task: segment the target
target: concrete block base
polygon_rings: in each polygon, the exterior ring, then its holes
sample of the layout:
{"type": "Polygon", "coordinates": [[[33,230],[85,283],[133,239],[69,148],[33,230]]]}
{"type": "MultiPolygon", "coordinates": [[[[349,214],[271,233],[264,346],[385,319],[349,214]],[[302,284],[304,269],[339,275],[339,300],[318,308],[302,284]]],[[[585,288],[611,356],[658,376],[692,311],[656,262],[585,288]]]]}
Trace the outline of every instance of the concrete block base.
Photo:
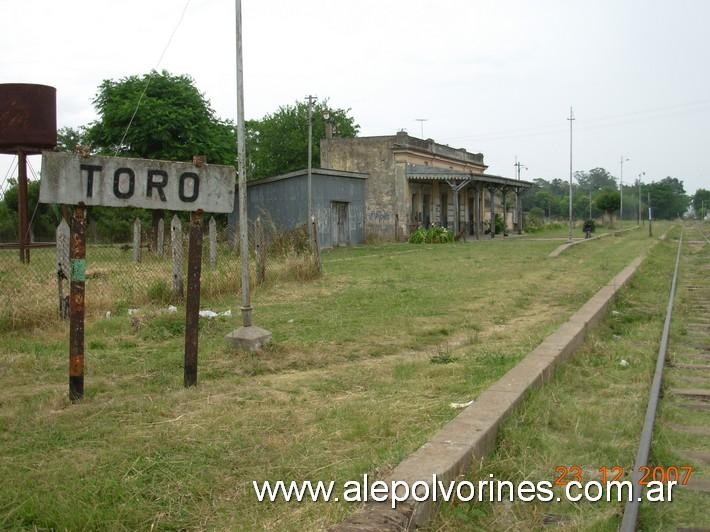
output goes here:
{"type": "Polygon", "coordinates": [[[256,326],[251,326],[247,327],[241,327],[226,335],[225,339],[229,345],[238,349],[254,352],[259,350],[264,346],[270,343],[272,339],[272,333],[269,331],[256,326]]]}

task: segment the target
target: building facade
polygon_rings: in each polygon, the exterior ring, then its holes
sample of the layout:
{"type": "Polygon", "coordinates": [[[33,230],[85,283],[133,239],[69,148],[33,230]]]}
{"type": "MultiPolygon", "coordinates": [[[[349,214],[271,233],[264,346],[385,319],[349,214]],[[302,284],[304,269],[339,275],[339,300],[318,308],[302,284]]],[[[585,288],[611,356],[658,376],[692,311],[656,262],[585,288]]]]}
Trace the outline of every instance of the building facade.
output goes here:
{"type": "MultiPolygon", "coordinates": [[[[316,219],[320,246],[327,248],[362,243],[365,237],[364,224],[367,174],[315,168],[312,171],[312,209],[316,219]]],[[[306,224],[308,218],[307,169],[276,176],[247,182],[247,214],[251,224],[259,215],[266,227],[272,226],[277,230],[289,230],[306,224]]],[[[233,230],[237,226],[239,217],[238,200],[229,218],[229,223],[233,230]]]]}
{"type": "Polygon", "coordinates": [[[365,202],[364,227],[366,236],[399,240],[405,238],[416,228],[434,223],[450,228],[461,237],[481,238],[490,222],[498,213],[505,220],[506,228],[522,231],[522,216],[518,194],[532,183],[488,174],[482,155],[410,136],[404,131],[391,136],[347,138],[331,138],[320,140],[321,167],[368,174],[367,194],[365,202]]]}

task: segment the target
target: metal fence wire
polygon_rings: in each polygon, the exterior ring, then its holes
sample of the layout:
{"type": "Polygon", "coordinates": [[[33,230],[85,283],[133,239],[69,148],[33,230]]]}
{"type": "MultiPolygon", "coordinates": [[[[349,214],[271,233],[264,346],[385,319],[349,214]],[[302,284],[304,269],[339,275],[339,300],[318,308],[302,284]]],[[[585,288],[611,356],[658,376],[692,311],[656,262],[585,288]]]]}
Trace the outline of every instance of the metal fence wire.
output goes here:
{"type": "MultiPolygon", "coordinates": [[[[178,304],[182,301],[186,287],[188,244],[188,223],[175,216],[161,219],[155,230],[149,223],[147,227],[137,219],[133,228],[133,241],[108,243],[92,240],[91,229],[87,230],[86,271],[86,312],[89,317],[141,306],[178,304]]],[[[62,319],[68,304],[69,282],[69,223],[64,221],[58,226],[56,242],[32,243],[29,264],[20,261],[17,245],[0,244],[0,331],[30,328],[62,319]]],[[[320,274],[318,253],[309,239],[305,226],[288,231],[280,230],[269,220],[261,217],[248,225],[251,287],[259,287],[280,281],[312,279],[320,274]]],[[[206,216],[202,222],[204,235],[202,252],[201,297],[205,299],[238,294],[240,290],[239,230],[206,216]]]]}

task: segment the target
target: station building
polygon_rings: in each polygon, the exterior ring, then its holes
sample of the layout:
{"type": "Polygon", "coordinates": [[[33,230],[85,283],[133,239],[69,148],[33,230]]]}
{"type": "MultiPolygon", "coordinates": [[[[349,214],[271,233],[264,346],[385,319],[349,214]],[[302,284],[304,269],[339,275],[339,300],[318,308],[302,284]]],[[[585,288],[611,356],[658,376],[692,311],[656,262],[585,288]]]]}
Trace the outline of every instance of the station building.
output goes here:
{"type": "Polygon", "coordinates": [[[431,139],[423,140],[401,131],[395,135],[367,137],[322,139],[320,145],[321,167],[344,171],[368,174],[364,219],[365,235],[388,239],[403,240],[419,226],[427,227],[434,223],[450,228],[461,237],[481,238],[491,220],[498,214],[504,219],[508,229],[520,232],[522,228],[522,215],[519,195],[523,189],[533,185],[529,182],[488,174],[482,155],[440,144],[431,139]]]}

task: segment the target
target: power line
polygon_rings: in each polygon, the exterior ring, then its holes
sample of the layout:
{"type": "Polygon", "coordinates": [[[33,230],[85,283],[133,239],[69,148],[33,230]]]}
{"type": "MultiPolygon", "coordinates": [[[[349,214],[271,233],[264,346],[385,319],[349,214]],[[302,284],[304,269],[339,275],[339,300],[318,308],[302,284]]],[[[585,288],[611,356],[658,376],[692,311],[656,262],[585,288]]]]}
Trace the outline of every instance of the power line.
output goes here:
{"type": "Polygon", "coordinates": [[[192,0],[187,0],[183,8],[181,15],[161,53],[156,65],[148,76],[145,86],[141,94],[124,133],[115,151],[114,156],[117,156],[120,149],[123,144],[133,122],[142,101],[152,80],[152,71],[156,71],[161,63],[173,39],[185,16],[188,7],[192,0]]]}
{"type": "MultiPolygon", "coordinates": [[[[577,128],[581,130],[603,129],[609,127],[618,126],[649,119],[657,118],[658,115],[681,112],[697,111],[693,107],[710,105],[710,100],[699,100],[697,101],[663,107],[634,111],[594,118],[585,119],[585,124],[577,128]],[[622,120],[628,117],[632,120],[622,120]]],[[[454,137],[445,137],[441,140],[449,141],[458,140],[483,141],[496,140],[563,133],[567,129],[554,124],[541,124],[536,126],[512,130],[502,130],[486,132],[475,135],[454,137]]]]}

